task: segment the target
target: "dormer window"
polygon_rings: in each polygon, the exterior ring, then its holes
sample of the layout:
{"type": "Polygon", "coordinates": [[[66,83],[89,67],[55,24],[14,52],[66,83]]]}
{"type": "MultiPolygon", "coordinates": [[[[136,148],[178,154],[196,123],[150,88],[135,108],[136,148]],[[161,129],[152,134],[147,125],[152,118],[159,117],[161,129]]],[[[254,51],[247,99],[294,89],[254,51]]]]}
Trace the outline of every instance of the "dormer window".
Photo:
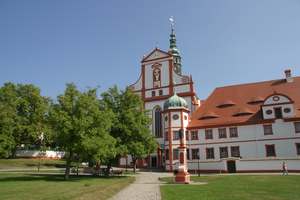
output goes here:
{"type": "Polygon", "coordinates": [[[220,108],[224,108],[233,106],[236,104],[234,102],[230,100],[225,100],[227,101],[224,101],[218,104],[217,107],[220,108]]]}
{"type": "Polygon", "coordinates": [[[287,96],[283,94],[273,93],[275,94],[271,95],[265,99],[263,104],[262,107],[263,118],[266,119],[276,119],[289,118],[294,117],[294,108],[293,101],[287,96]]]}

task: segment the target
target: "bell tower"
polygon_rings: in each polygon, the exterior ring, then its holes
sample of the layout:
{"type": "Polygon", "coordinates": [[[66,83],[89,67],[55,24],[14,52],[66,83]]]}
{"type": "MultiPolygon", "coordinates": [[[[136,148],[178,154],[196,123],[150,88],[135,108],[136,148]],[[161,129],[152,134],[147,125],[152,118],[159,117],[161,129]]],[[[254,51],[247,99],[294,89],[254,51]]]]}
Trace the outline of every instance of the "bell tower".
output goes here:
{"type": "Polygon", "coordinates": [[[176,41],[176,37],[174,28],[175,24],[173,17],[172,17],[169,19],[171,23],[171,32],[169,41],[170,41],[169,51],[168,52],[173,56],[173,60],[174,70],[177,74],[181,75],[182,73],[182,69],[180,52],[177,47],[176,41]]]}

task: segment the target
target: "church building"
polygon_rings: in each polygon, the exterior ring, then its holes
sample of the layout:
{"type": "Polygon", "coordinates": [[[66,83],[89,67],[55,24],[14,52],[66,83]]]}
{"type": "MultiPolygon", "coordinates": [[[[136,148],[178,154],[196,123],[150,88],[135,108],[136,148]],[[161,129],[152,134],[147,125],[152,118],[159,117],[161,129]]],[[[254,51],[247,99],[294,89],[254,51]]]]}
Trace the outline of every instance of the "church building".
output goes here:
{"type": "MultiPolygon", "coordinates": [[[[157,151],[149,156],[146,160],[139,162],[140,167],[157,168],[172,171],[178,169],[179,157],[179,142],[182,136],[185,141],[188,170],[192,172],[266,172],[281,171],[283,162],[287,163],[289,171],[300,171],[300,77],[293,77],[290,69],[285,71],[285,75],[282,79],[220,87],[216,88],[208,98],[200,101],[195,92],[192,76],[182,74],[182,66],[180,53],[177,47],[174,26],[172,26],[170,37],[170,46],[168,52],[156,48],[141,60],[141,73],[139,79],[133,84],[129,86],[133,91],[141,96],[145,109],[150,111],[152,122],[150,129],[157,141],[158,145],[157,151]]],[[[125,165],[125,158],[120,159],[120,165],[125,165]]]]}

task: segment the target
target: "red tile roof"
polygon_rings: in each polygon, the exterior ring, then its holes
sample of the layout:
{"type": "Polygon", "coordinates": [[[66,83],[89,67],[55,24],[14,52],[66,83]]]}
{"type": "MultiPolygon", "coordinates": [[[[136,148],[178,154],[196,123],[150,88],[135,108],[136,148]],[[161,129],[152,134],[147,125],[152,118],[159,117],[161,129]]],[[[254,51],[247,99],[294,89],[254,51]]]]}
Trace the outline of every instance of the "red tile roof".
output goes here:
{"type": "Polygon", "coordinates": [[[191,114],[191,121],[188,127],[189,129],[198,128],[202,128],[237,125],[248,124],[254,124],[266,122],[267,121],[262,119],[261,106],[267,97],[275,93],[287,95],[289,97],[294,101],[295,114],[295,118],[300,118],[300,77],[293,77],[293,82],[289,83],[284,79],[275,80],[253,83],[228,86],[216,88],[213,92],[197,110],[191,114]],[[219,106],[225,102],[229,104],[224,106],[219,106]]]}

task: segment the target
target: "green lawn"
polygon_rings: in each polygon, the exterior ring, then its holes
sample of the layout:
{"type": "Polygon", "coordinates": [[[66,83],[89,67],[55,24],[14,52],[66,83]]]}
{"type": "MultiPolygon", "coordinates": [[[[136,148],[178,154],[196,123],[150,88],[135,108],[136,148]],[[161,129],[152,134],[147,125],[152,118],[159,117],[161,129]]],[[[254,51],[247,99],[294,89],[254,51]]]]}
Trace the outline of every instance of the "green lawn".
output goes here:
{"type": "MultiPolygon", "coordinates": [[[[300,176],[292,175],[287,176],[275,175],[265,176],[261,175],[257,176],[239,175],[230,175],[226,176],[212,176],[192,177],[193,181],[207,182],[207,185],[165,185],[161,186],[162,200],[190,200],[188,199],[194,200],[198,199],[205,200],[296,200],[300,199],[300,176]]],[[[171,181],[171,178],[163,178],[164,181],[171,181]]]]}
{"type": "Polygon", "coordinates": [[[41,167],[42,168],[61,168],[65,167],[65,161],[63,160],[59,160],[41,159],[42,160],[36,159],[23,159],[19,158],[21,159],[0,159],[0,169],[4,169],[21,168],[33,168],[38,166],[38,165],[40,161],[41,167]]]}
{"type": "Polygon", "coordinates": [[[134,177],[127,177],[123,176],[117,177],[110,177],[106,178],[102,177],[82,176],[80,177],[72,176],[69,181],[64,181],[63,175],[53,175],[31,174],[0,173],[0,199],[11,200],[63,200],[67,199],[94,200],[99,200],[106,199],[112,196],[120,190],[126,186],[134,181],[134,177]]]}

